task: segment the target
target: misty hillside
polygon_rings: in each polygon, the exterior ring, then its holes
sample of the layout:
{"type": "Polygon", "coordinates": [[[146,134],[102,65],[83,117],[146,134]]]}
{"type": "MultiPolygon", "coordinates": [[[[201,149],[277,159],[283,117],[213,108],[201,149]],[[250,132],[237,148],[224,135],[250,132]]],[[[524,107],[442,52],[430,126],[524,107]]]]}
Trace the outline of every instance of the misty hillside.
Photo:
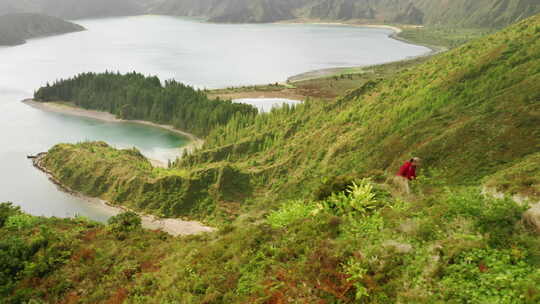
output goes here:
{"type": "Polygon", "coordinates": [[[26,39],[28,39],[43,36],[66,33],[85,30],[82,26],[53,17],[35,14],[10,14],[8,15],[0,16],[0,45],[11,45],[24,44],[26,39]]]}
{"type": "Polygon", "coordinates": [[[93,17],[136,15],[149,13],[166,15],[203,17],[213,22],[244,23],[272,22],[292,19],[351,20],[367,23],[391,23],[425,25],[448,25],[466,27],[490,27],[500,28],[540,12],[540,2],[536,0],[459,0],[452,1],[442,0],[273,0],[23,0],[0,0],[0,14],[28,12],[44,14],[69,19],[93,17]]]}
{"type": "Polygon", "coordinates": [[[90,17],[122,16],[143,14],[145,10],[144,4],[151,2],[147,0],[0,0],[0,14],[17,13],[34,13],[47,15],[67,19],[78,19],[90,17]]]}
{"type": "Polygon", "coordinates": [[[459,0],[455,1],[435,0],[383,0],[377,1],[365,0],[218,0],[166,0],[154,6],[152,12],[163,14],[167,14],[187,16],[204,16],[215,22],[270,22],[298,18],[330,20],[349,20],[354,19],[364,22],[439,25],[456,25],[466,27],[502,27],[532,15],[540,11],[540,2],[533,0],[459,0]]]}

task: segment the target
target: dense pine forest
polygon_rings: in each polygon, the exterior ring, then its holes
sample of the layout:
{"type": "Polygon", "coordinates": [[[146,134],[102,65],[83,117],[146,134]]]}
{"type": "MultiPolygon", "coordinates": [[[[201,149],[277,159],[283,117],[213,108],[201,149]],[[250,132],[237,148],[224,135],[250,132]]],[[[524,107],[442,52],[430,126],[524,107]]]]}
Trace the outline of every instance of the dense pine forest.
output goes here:
{"type": "Polygon", "coordinates": [[[257,109],[249,105],[236,103],[229,100],[209,99],[204,92],[172,80],[165,81],[163,86],[157,77],[148,77],[134,72],[123,75],[119,73],[104,72],[99,74],[93,73],[83,73],[72,78],[58,81],[37,90],[34,95],[35,99],[43,101],[65,101],[72,102],[77,106],[87,109],[105,111],[116,115],[120,118],[130,120],[146,120],[162,124],[169,124],[179,129],[187,131],[199,136],[205,136],[213,129],[220,125],[224,125],[236,116],[250,117],[257,115],[257,109]]]}

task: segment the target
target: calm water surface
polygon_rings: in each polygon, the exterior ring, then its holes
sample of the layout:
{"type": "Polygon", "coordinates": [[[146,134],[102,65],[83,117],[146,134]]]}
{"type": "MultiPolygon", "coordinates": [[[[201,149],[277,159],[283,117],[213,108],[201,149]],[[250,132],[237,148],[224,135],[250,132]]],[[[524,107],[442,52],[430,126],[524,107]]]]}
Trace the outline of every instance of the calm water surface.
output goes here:
{"type": "Polygon", "coordinates": [[[389,62],[427,53],[429,49],[389,39],[390,30],[340,26],[311,25],[219,25],[178,18],[157,16],[142,16],[76,21],[89,31],[31,40],[22,46],[0,48],[0,134],[3,144],[0,150],[0,201],[12,201],[31,214],[65,217],[80,214],[102,221],[109,216],[98,207],[59,191],[43,174],[32,167],[25,155],[48,150],[53,145],[60,142],[77,142],[87,140],[103,140],[119,148],[135,146],[148,156],[160,160],[174,158],[177,147],[185,144],[185,139],[163,130],[132,124],[106,123],[90,119],[43,112],[22,104],[20,100],[30,97],[35,89],[49,81],[72,76],[85,71],[101,72],[108,70],[125,72],[136,71],[165,79],[172,78],[200,88],[212,88],[283,81],[290,76],[315,69],[389,62]]]}

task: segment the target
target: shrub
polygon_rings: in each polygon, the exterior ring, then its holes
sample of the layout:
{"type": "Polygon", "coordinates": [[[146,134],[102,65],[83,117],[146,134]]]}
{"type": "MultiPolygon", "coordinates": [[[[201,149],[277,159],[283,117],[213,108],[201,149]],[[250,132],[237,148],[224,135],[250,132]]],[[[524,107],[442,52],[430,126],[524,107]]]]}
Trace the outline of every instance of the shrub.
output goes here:
{"type": "Polygon", "coordinates": [[[108,226],[109,230],[116,233],[129,232],[137,230],[141,228],[141,224],[142,222],[140,217],[138,214],[128,211],[130,212],[125,212],[115,216],[111,217],[108,221],[108,226]]]}
{"type": "Polygon", "coordinates": [[[505,246],[508,242],[508,238],[516,231],[516,225],[521,218],[522,213],[529,207],[520,205],[508,198],[502,199],[498,199],[484,196],[477,190],[468,189],[468,190],[450,193],[448,201],[449,208],[448,217],[463,216],[474,218],[476,227],[483,233],[489,234],[489,244],[495,246],[505,246]]]}
{"type": "Polygon", "coordinates": [[[2,228],[9,217],[16,215],[21,213],[20,208],[21,207],[15,206],[10,202],[6,202],[4,203],[0,203],[0,228],[2,228]]]}
{"type": "Polygon", "coordinates": [[[323,182],[315,192],[315,199],[321,201],[326,199],[332,195],[332,194],[346,191],[349,187],[353,185],[354,182],[358,180],[358,177],[354,175],[342,175],[333,177],[323,182]]]}
{"type": "Polygon", "coordinates": [[[30,215],[24,214],[17,214],[9,217],[5,222],[5,227],[9,229],[14,229],[18,230],[30,228],[36,225],[36,224],[39,220],[39,219],[30,215]]]}
{"type": "Polygon", "coordinates": [[[528,277],[534,274],[535,270],[531,265],[527,264],[518,249],[499,250],[493,249],[472,249],[461,254],[454,259],[453,263],[446,268],[440,284],[442,288],[444,300],[458,301],[464,303],[522,303],[523,295],[520,286],[522,286],[528,281],[528,277]]]}
{"type": "Polygon", "coordinates": [[[267,220],[270,225],[275,228],[279,228],[284,227],[294,222],[308,217],[316,210],[316,206],[308,204],[300,200],[290,201],[285,204],[278,210],[273,212],[268,216],[267,220]]]}
{"type": "Polygon", "coordinates": [[[368,215],[385,204],[377,198],[377,193],[374,189],[373,184],[367,179],[362,179],[359,184],[354,183],[344,192],[334,194],[324,202],[325,209],[339,216],[368,215]]]}
{"type": "Polygon", "coordinates": [[[363,283],[364,277],[367,273],[367,269],[363,267],[361,263],[357,261],[353,258],[350,258],[344,266],[344,271],[349,277],[347,280],[353,283],[353,285],[355,288],[355,299],[360,300],[365,297],[369,295],[368,290],[363,283]]]}

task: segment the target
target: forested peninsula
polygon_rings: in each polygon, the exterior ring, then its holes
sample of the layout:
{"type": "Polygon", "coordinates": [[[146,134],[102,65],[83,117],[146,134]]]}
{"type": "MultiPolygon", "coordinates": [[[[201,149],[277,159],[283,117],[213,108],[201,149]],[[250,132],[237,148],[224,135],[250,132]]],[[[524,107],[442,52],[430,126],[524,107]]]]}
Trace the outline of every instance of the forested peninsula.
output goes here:
{"type": "Polygon", "coordinates": [[[202,91],[172,80],[165,81],[163,85],[157,77],[145,76],[136,72],[125,74],[106,72],[104,73],[84,73],[71,78],[57,81],[40,88],[34,94],[35,100],[44,102],[57,101],[70,102],[74,105],[86,109],[97,110],[111,113],[122,119],[131,120],[145,120],[165,125],[171,125],[178,129],[203,137],[220,125],[224,125],[238,117],[255,116],[258,112],[256,108],[246,104],[234,103],[229,100],[211,99],[202,91]]]}
{"type": "Polygon", "coordinates": [[[0,16],[0,45],[4,45],[11,46],[25,43],[27,39],[39,37],[81,31],[85,29],[82,26],[53,17],[35,14],[24,13],[22,14],[10,14],[0,16]]]}

